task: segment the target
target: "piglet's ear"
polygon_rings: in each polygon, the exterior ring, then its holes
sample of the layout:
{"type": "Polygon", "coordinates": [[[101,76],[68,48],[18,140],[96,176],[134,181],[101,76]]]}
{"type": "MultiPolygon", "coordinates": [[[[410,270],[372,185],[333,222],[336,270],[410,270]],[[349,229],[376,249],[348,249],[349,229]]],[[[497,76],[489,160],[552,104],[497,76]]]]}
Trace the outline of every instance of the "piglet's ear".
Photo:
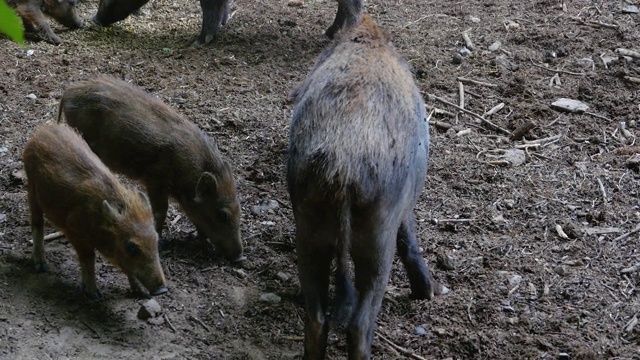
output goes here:
{"type": "Polygon", "coordinates": [[[215,197],[218,192],[218,181],[217,177],[213,174],[209,172],[203,172],[197,184],[196,189],[196,196],[198,199],[215,197]]]}
{"type": "Polygon", "coordinates": [[[146,193],[139,190],[137,190],[137,192],[141,199],[143,203],[146,207],[151,208],[150,200],[149,199],[146,193]]]}
{"type": "Polygon", "coordinates": [[[115,221],[118,221],[122,216],[123,215],[106,200],[103,200],[103,207],[104,215],[110,218],[115,221]]]}

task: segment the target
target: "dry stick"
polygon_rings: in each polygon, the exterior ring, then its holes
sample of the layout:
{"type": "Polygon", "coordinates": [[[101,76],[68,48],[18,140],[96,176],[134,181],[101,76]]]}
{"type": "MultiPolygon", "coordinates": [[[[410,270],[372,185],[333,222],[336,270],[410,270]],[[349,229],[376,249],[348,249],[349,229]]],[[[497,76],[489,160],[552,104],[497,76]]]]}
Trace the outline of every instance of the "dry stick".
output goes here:
{"type": "Polygon", "coordinates": [[[604,23],[600,21],[594,21],[592,20],[586,21],[580,18],[576,17],[570,17],[570,19],[571,19],[585,25],[590,25],[603,27],[612,29],[616,29],[620,26],[614,24],[610,24],[604,23]]]}
{"type": "Polygon", "coordinates": [[[172,332],[176,333],[177,331],[173,324],[171,322],[167,314],[164,314],[163,316],[167,324],[172,331],[172,332]]]}
{"type": "Polygon", "coordinates": [[[627,56],[635,58],[640,58],[640,53],[632,50],[621,48],[617,48],[615,49],[615,53],[616,53],[623,56],[627,56]]]}
{"type": "Polygon", "coordinates": [[[192,315],[190,315],[189,318],[190,320],[194,321],[200,325],[208,332],[210,332],[210,330],[208,326],[201,320],[197,318],[192,315]]]}
{"type": "Polygon", "coordinates": [[[615,242],[622,240],[638,232],[640,232],[640,224],[638,224],[633,230],[618,237],[613,240],[615,242]]]}
{"type": "Polygon", "coordinates": [[[498,87],[498,85],[490,83],[483,82],[471,79],[461,77],[457,77],[456,80],[463,83],[468,83],[476,85],[494,88],[494,87],[498,87]]]}
{"type": "Polygon", "coordinates": [[[282,336],[282,339],[286,340],[295,341],[304,341],[304,337],[302,336],[282,336]]]}
{"type": "Polygon", "coordinates": [[[63,237],[64,235],[62,232],[58,231],[44,236],[44,241],[48,241],[57,239],[63,237]]]}
{"type": "Polygon", "coordinates": [[[419,360],[426,360],[426,358],[420,356],[407,349],[404,348],[394,343],[379,332],[377,332],[378,337],[387,343],[396,350],[411,358],[419,360]]]}
{"type": "Polygon", "coordinates": [[[589,112],[585,111],[584,113],[588,115],[590,115],[607,121],[611,122],[612,120],[604,116],[589,112]]]}
{"type": "Polygon", "coordinates": [[[606,205],[607,201],[607,198],[604,186],[600,178],[597,178],[597,180],[599,187],[600,191],[602,195],[603,204],[606,205]]]}
{"type": "Polygon", "coordinates": [[[495,106],[486,112],[482,115],[484,117],[492,115],[496,113],[502,109],[506,105],[503,103],[499,103],[499,104],[495,106]]]}
{"type": "Polygon", "coordinates": [[[551,69],[544,66],[533,63],[533,61],[532,60],[532,65],[539,68],[553,72],[566,74],[571,75],[580,76],[584,76],[587,74],[583,73],[579,73],[562,70],[556,69],[551,69]]]}
{"type": "Polygon", "coordinates": [[[81,322],[88,328],[99,338],[101,337],[99,333],[90,325],[87,322],[83,321],[81,322]]]}
{"type": "Polygon", "coordinates": [[[621,270],[620,272],[622,273],[626,273],[635,272],[639,270],[640,270],[640,263],[638,263],[632,266],[621,270]]]}
{"type": "Polygon", "coordinates": [[[432,94],[428,94],[428,97],[458,109],[459,110],[469,115],[479,119],[483,122],[495,129],[508,135],[512,134],[507,130],[500,127],[488,120],[477,114],[465,109],[461,108],[458,106],[448,101],[438,97],[432,94]]]}
{"type": "Polygon", "coordinates": [[[514,130],[511,136],[511,140],[514,141],[520,140],[525,134],[536,126],[537,125],[533,122],[528,120],[526,122],[514,130]]]}
{"type": "Polygon", "coordinates": [[[472,50],[474,50],[474,46],[468,34],[468,31],[472,30],[470,28],[462,33],[462,37],[464,41],[467,48],[467,49],[472,50]]]}
{"type": "Polygon", "coordinates": [[[627,81],[632,83],[636,83],[640,84],[640,78],[636,77],[627,76],[623,76],[623,79],[627,81]]]}
{"type": "Polygon", "coordinates": [[[451,124],[445,122],[439,121],[429,121],[429,124],[435,126],[435,127],[446,131],[447,130],[453,127],[451,124]]]}
{"type": "Polygon", "coordinates": [[[459,98],[459,103],[461,108],[464,108],[465,106],[464,90],[464,86],[462,82],[458,82],[459,98]]]}

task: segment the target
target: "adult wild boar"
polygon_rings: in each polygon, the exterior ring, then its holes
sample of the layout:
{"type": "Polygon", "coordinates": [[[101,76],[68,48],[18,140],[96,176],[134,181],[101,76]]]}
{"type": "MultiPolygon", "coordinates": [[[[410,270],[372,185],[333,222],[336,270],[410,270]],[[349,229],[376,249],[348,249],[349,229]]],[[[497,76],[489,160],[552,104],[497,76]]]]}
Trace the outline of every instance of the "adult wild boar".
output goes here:
{"type": "Polygon", "coordinates": [[[99,251],[104,257],[123,271],[127,275],[132,291],[145,295],[158,295],[166,292],[165,281],[158,254],[158,239],[149,202],[144,194],[128,189],[119,181],[90,149],[84,140],[72,129],[66,125],[48,124],[39,126],[24,148],[23,160],[28,181],[28,200],[31,213],[31,223],[34,247],[32,255],[36,271],[45,271],[47,267],[44,250],[44,216],[55,226],[62,231],[77,253],[81,268],[83,289],[88,298],[95,299],[102,297],[96,285],[95,268],[95,250],[99,251]]]}
{"type": "MultiPolygon", "coordinates": [[[[230,8],[232,0],[200,0],[200,2],[203,14],[201,32],[193,44],[195,46],[208,44],[212,41],[222,25],[226,24],[230,15],[230,8]]],[[[101,26],[108,26],[127,17],[138,10],[150,0],[100,0],[98,10],[93,20],[101,26]]],[[[326,31],[326,36],[333,37],[336,31],[345,25],[355,24],[355,20],[362,14],[363,0],[337,0],[338,4],[338,8],[334,22],[326,31]]]]}
{"type": "Polygon", "coordinates": [[[63,113],[67,123],[78,130],[92,149],[112,170],[141,181],[147,189],[155,218],[157,232],[161,235],[167,212],[169,195],[175,198],[201,235],[209,238],[231,262],[243,261],[243,248],[240,236],[240,207],[231,166],[222,157],[216,145],[193,124],[163,102],[140,88],[109,76],[101,76],[94,79],[73,84],[66,89],[61,100],[59,111],[59,122],[63,113]]]}
{"type": "Polygon", "coordinates": [[[447,293],[448,289],[436,282],[418,249],[413,209],[423,187],[427,168],[429,135],[423,99],[407,64],[396,51],[387,36],[366,14],[359,23],[337,34],[337,38],[320,56],[305,80],[291,94],[295,104],[291,124],[287,178],[295,222],[299,276],[306,307],[305,344],[304,359],[324,359],[328,331],[327,310],[331,262],[337,257],[335,316],[347,323],[348,359],[369,359],[376,321],[388,280],[394,254],[396,249],[407,271],[413,298],[430,299],[435,295],[447,293]],[[356,297],[347,268],[349,254],[354,264],[356,297]]]}
{"type": "Polygon", "coordinates": [[[42,33],[46,41],[55,45],[60,45],[63,41],[52,30],[45,16],[46,15],[51,17],[61,24],[72,29],[80,28],[83,24],[82,20],[79,16],[76,8],[77,0],[7,0],[8,4],[15,9],[16,13],[21,17],[26,31],[31,32],[42,33]]]}

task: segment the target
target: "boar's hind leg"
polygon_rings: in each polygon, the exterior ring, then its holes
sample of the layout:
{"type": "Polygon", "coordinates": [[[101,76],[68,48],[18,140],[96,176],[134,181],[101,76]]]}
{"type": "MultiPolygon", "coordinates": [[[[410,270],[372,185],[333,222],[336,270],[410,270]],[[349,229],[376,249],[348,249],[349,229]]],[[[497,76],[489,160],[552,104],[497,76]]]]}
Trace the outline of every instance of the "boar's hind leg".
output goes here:
{"type": "MultiPolygon", "coordinates": [[[[97,287],[95,272],[95,252],[93,249],[81,247],[76,245],[76,250],[80,264],[82,281],[82,289],[88,298],[95,300],[100,299],[102,296],[97,287]]],[[[82,238],[80,241],[85,242],[82,238]]]]}
{"type": "Polygon", "coordinates": [[[341,329],[346,327],[350,322],[354,307],[356,294],[351,281],[348,265],[348,249],[344,248],[338,250],[338,261],[335,279],[335,293],[333,317],[332,321],[335,327],[341,329]]]}
{"type": "Polygon", "coordinates": [[[192,45],[195,46],[205,45],[212,41],[219,29],[221,25],[225,24],[228,20],[229,14],[230,0],[200,0],[200,2],[203,14],[201,32],[196,40],[192,45]]]}
{"type": "Polygon", "coordinates": [[[359,18],[362,13],[362,0],[338,0],[338,8],[334,22],[325,32],[325,35],[329,37],[329,38],[333,38],[334,36],[342,27],[347,26],[355,25],[358,21],[359,18]]]}
{"type": "Polygon", "coordinates": [[[159,237],[159,243],[163,245],[165,242],[162,236],[162,232],[164,225],[168,209],[168,190],[163,186],[155,186],[151,184],[146,184],[146,187],[153,214],[155,225],[155,227],[159,237]]]}
{"type": "Polygon", "coordinates": [[[26,22],[30,22],[33,26],[36,29],[44,35],[44,39],[51,44],[58,45],[62,43],[62,39],[57,36],[53,31],[48,22],[45,16],[39,8],[30,8],[26,14],[29,20],[26,22]]]}
{"type": "Polygon", "coordinates": [[[306,224],[297,217],[296,236],[299,276],[305,303],[306,317],[305,326],[304,359],[308,360],[317,359],[324,359],[328,333],[329,324],[325,316],[328,303],[328,294],[331,266],[335,250],[331,239],[327,233],[328,227],[319,226],[314,228],[308,224],[306,224]]]}
{"type": "Polygon", "coordinates": [[[415,299],[431,299],[434,295],[442,295],[447,293],[448,289],[435,281],[429,268],[425,261],[420,254],[419,251],[415,233],[415,216],[412,211],[409,211],[402,222],[397,234],[397,252],[404,266],[408,276],[411,288],[411,297],[415,299]]]}
{"type": "Polygon", "coordinates": [[[33,242],[33,249],[32,258],[36,272],[42,272],[47,270],[47,267],[44,249],[44,223],[43,212],[35,197],[34,191],[31,188],[28,194],[28,198],[31,215],[31,227],[33,242]]]}
{"type": "Polygon", "coordinates": [[[377,315],[380,309],[388,281],[395,249],[394,240],[396,233],[394,226],[390,226],[390,220],[384,219],[376,223],[362,219],[358,220],[354,217],[352,224],[362,223],[367,225],[353,231],[351,253],[355,270],[355,286],[358,293],[358,302],[353,316],[347,330],[347,338],[349,359],[369,359],[371,355],[371,347],[376,324],[377,315]]]}

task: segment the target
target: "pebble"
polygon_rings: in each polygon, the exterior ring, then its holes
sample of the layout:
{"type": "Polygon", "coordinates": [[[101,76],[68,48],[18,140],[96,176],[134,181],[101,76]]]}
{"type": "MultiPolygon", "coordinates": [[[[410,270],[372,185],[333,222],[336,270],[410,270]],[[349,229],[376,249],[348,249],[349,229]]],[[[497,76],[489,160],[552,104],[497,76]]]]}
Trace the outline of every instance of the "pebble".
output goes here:
{"type": "Polygon", "coordinates": [[[280,280],[284,282],[288,281],[291,277],[291,275],[285,272],[278,272],[276,275],[276,277],[280,280]]]}
{"type": "Polygon", "coordinates": [[[478,23],[482,20],[478,17],[474,16],[469,16],[469,20],[474,23],[478,23]]]}
{"type": "Polygon", "coordinates": [[[501,42],[499,41],[495,41],[495,42],[491,44],[488,48],[489,51],[493,52],[498,51],[501,47],[501,42]]]}
{"type": "Polygon", "coordinates": [[[414,333],[419,336],[424,336],[428,333],[427,332],[425,328],[421,326],[416,326],[414,330],[414,333]]]}
{"type": "Polygon", "coordinates": [[[278,303],[281,301],[281,297],[276,294],[272,293],[264,293],[260,296],[260,300],[263,302],[274,303],[278,303]]]}
{"type": "Polygon", "coordinates": [[[521,276],[517,274],[514,274],[510,276],[508,280],[510,285],[512,286],[516,286],[520,284],[522,280],[522,276],[521,276]]]}
{"type": "Polygon", "coordinates": [[[31,49],[27,51],[26,54],[29,57],[34,55],[35,53],[35,51],[31,49]]]}
{"type": "Polygon", "coordinates": [[[300,0],[289,0],[287,4],[288,6],[293,7],[302,7],[304,5],[304,1],[300,0]]]}
{"type": "Polygon", "coordinates": [[[263,200],[257,205],[255,205],[251,207],[251,212],[252,214],[257,215],[263,212],[273,210],[279,208],[279,203],[275,200],[263,200]]]}
{"type": "Polygon", "coordinates": [[[511,199],[505,199],[504,202],[505,207],[508,209],[513,209],[515,205],[515,200],[511,199]]]}
{"type": "Polygon", "coordinates": [[[633,5],[627,5],[629,6],[625,6],[622,10],[623,13],[633,13],[635,14],[639,12],[639,10],[637,6],[633,5]]]}
{"type": "Polygon", "coordinates": [[[464,47],[460,49],[459,48],[458,53],[464,57],[465,57],[471,54],[471,50],[465,47],[464,47]]]}
{"type": "Polygon", "coordinates": [[[35,94],[31,93],[26,96],[26,97],[32,100],[38,99],[37,98],[37,96],[35,94]]]}
{"type": "Polygon", "coordinates": [[[570,358],[568,354],[566,353],[559,353],[558,356],[558,360],[569,360],[570,358]]]}
{"type": "Polygon", "coordinates": [[[162,311],[160,304],[154,299],[150,299],[143,303],[140,308],[137,315],[139,319],[144,320],[151,318],[157,317],[162,311]]]}
{"type": "Polygon", "coordinates": [[[555,273],[561,276],[566,276],[568,273],[565,267],[561,265],[558,266],[554,268],[554,270],[555,273]]]}
{"type": "Polygon", "coordinates": [[[552,107],[557,109],[566,111],[574,113],[575,112],[579,113],[585,111],[589,109],[588,105],[580,101],[566,98],[560,98],[551,104],[552,107]]]}
{"type": "Polygon", "coordinates": [[[0,147],[0,153],[3,153],[8,152],[8,148],[6,147],[0,147]]]}
{"type": "Polygon", "coordinates": [[[464,58],[460,53],[456,52],[453,56],[452,62],[455,64],[461,64],[463,62],[464,58]]]}
{"type": "Polygon", "coordinates": [[[5,213],[0,213],[0,223],[4,222],[6,220],[7,216],[5,213]]]}

